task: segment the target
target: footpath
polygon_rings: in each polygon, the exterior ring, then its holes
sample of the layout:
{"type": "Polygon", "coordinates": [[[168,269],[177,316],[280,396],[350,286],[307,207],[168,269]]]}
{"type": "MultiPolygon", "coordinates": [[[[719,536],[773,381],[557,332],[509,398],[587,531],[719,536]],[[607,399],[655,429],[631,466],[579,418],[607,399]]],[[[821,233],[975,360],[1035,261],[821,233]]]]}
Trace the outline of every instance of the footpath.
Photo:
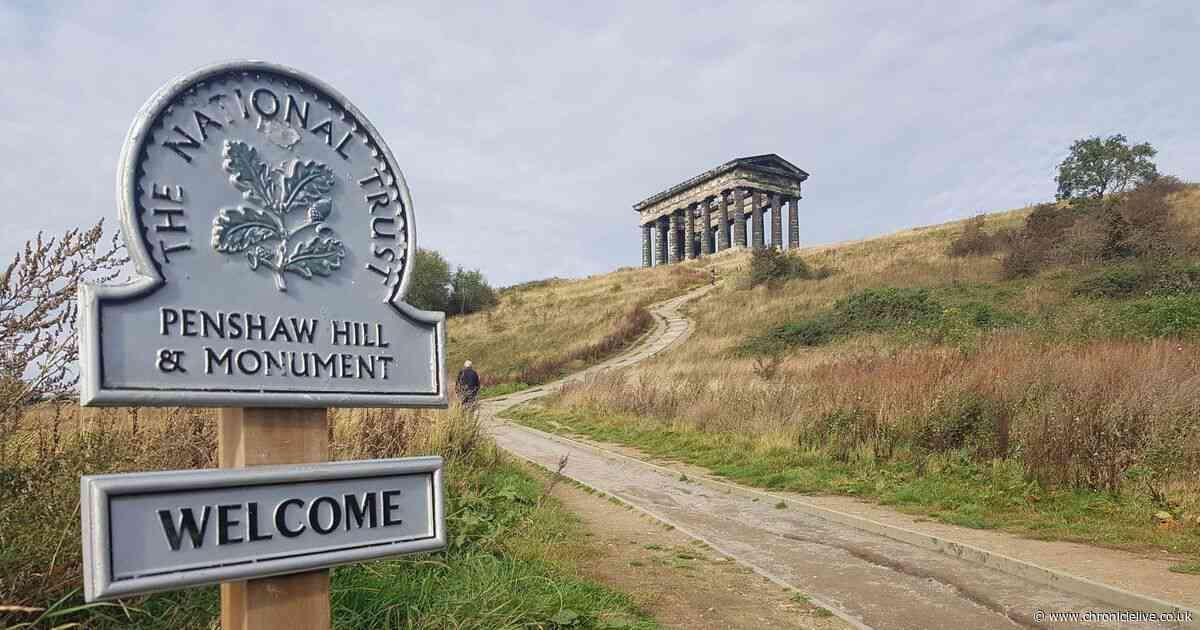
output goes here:
{"type": "Polygon", "coordinates": [[[1170,559],[1069,543],[1034,541],[1001,532],[971,529],[927,521],[847,497],[817,497],[762,491],[724,481],[690,465],[650,463],[634,449],[542,432],[503,420],[498,414],[600,372],[636,364],[686,340],[691,325],[680,309],[712,288],[704,287],[653,306],[656,328],[626,353],[558,381],[481,403],[481,413],[501,447],[553,472],[564,454],[569,461],[562,474],[685,532],[785,588],[795,589],[855,627],[905,630],[935,627],[966,628],[1200,628],[1200,577],[1169,572],[1170,559]],[[1174,614],[1166,622],[1143,613],[1174,614]]]}

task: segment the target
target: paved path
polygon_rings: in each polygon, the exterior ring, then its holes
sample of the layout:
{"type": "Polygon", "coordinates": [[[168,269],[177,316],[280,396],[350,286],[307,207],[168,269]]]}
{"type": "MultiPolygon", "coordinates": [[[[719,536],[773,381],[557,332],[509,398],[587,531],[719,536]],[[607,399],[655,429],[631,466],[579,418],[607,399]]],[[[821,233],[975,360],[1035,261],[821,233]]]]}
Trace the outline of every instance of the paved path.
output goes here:
{"type": "Polygon", "coordinates": [[[855,627],[883,630],[914,630],[932,628],[980,630],[1029,627],[1062,628],[1145,628],[1178,627],[1152,623],[1083,623],[1039,621],[1038,611],[1111,611],[1116,607],[1010,575],[980,564],[811,515],[777,501],[768,494],[728,484],[680,477],[679,472],[631,457],[610,448],[553,435],[499,419],[498,412],[544,395],[591,374],[636,363],[685,340],[689,332],[689,322],[679,311],[684,303],[707,292],[708,286],[652,307],[656,328],[627,353],[559,381],[482,403],[481,411],[500,447],[543,467],[555,469],[563,454],[569,458],[563,474],[612,496],[703,541],[782,586],[800,591],[855,627]]]}

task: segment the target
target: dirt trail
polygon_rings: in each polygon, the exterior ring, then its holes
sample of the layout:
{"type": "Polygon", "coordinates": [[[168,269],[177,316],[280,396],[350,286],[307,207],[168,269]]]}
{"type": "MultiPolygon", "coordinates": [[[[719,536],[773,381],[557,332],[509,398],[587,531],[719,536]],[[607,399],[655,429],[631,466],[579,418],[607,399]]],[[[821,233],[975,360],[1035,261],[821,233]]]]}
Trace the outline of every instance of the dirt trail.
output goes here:
{"type": "MultiPolygon", "coordinates": [[[[556,436],[498,419],[500,412],[598,372],[640,362],[686,339],[690,323],[679,312],[684,303],[709,291],[708,286],[652,307],[657,328],[627,353],[556,382],[483,403],[480,410],[501,447],[536,464],[553,470],[565,454],[569,462],[563,473],[578,482],[605,493],[703,542],[783,587],[795,589],[855,627],[885,630],[915,630],[940,627],[981,629],[1033,627],[1058,628],[1165,628],[1179,625],[1154,623],[1051,621],[1038,615],[1043,612],[1114,611],[1117,606],[1032,582],[979,563],[842,524],[799,509],[776,496],[730,484],[684,476],[677,470],[646,462],[624,450],[556,436]]],[[[757,621],[748,619],[737,627],[755,627],[757,621]]],[[[1102,554],[1121,554],[1098,549],[1102,554]]]]}

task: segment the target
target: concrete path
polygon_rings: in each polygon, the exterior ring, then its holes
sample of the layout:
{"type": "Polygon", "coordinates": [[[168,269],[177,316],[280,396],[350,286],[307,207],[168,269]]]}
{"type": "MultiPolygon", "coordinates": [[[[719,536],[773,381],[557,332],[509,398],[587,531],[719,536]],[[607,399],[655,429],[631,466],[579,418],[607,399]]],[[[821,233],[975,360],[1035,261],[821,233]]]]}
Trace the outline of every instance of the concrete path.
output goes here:
{"type": "Polygon", "coordinates": [[[684,303],[709,291],[708,286],[652,307],[657,327],[627,353],[556,382],[482,403],[481,412],[500,447],[552,471],[564,455],[568,456],[564,475],[616,498],[703,541],[782,586],[802,592],[855,627],[885,630],[915,630],[929,628],[1144,628],[1181,627],[1175,623],[1116,621],[1071,622],[1050,619],[1049,613],[1098,611],[1107,612],[1123,608],[1147,610],[1154,600],[1111,589],[1052,572],[1043,575],[1014,560],[971,547],[966,550],[936,536],[906,538],[898,533],[907,531],[782,497],[710,479],[681,476],[679,471],[646,462],[612,448],[549,434],[497,418],[501,411],[547,394],[590,374],[637,363],[685,340],[689,332],[689,322],[679,311],[684,303]],[[1049,585],[1068,585],[1066,590],[1049,585]]]}

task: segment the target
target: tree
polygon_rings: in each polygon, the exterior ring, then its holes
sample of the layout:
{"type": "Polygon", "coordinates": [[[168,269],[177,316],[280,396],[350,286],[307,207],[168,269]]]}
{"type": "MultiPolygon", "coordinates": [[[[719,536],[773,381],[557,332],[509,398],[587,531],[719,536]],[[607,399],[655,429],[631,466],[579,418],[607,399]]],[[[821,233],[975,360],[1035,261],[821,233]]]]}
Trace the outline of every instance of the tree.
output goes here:
{"type": "Polygon", "coordinates": [[[1157,177],[1157,169],[1152,159],[1157,152],[1148,142],[1130,146],[1125,135],[1116,134],[1104,139],[1096,136],[1075,141],[1071,146],[1069,155],[1059,166],[1059,173],[1056,178],[1059,200],[1079,201],[1085,203],[1099,199],[1107,194],[1123,192],[1157,177]]]}
{"type": "Polygon", "coordinates": [[[78,313],[76,294],[79,285],[84,279],[104,283],[116,278],[127,261],[123,246],[115,234],[109,239],[105,239],[102,220],[87,230],[71,229],[59,236],[46,239],[41,232],[27,243],[0,275],[0,444],[5,444],[4,437],[16,429],[28,406],[40,400],[66,395],[73,390],[78,380],[78,343],[76,326],[78,313]]]}
{"type": "Polygon", "coordinates": [[[459,266],[451,280],[451,290],[449,312],[458,315],[468,314],[489,308],[497,304],[498,299],[494,290],[487,282],[479,270],[465,270],[459,266]]]}
{"type": "Polygon", "coordinates": [[[444,312],[448,310],[449,300],[450,270],[447,261],[436,251],[417,248],[412,275],[405,299],[408,303],[423,310],[444,312]]]}

